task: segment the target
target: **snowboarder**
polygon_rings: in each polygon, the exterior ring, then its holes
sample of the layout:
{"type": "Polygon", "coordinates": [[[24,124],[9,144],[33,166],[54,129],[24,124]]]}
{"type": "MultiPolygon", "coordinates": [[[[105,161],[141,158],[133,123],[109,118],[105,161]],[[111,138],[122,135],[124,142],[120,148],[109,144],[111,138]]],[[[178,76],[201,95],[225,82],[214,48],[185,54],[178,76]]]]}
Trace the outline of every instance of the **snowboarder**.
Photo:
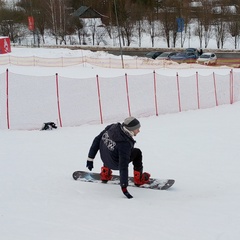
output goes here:
{"type": "Polygon", "coordinates": [[[140,132],[140,123],[135,117],[129,117],[124,120],[123,124],[117,123],[109,125],[97,136],[94,139],[89,151],[88,156],[86,167],[91,171],[93,168],[93,161],[99,149],[100,152],[100,156],[103,162],[103,166],[101,169],[101,178],[102,182],[107,183],[112,177],[112,170],[119,170],[120,176],[120,184],[123,194],[128,198],[132,198],[132,195],[127,191],[128,183],[128,169],[130,161],[133,165],[134,175],[134,181],[135,185],[139,186],[149,182],[150,174],[145,172],[143,172],[142,153],[140,149],[134,148],[135,140],[132,138],[140,132]]]}

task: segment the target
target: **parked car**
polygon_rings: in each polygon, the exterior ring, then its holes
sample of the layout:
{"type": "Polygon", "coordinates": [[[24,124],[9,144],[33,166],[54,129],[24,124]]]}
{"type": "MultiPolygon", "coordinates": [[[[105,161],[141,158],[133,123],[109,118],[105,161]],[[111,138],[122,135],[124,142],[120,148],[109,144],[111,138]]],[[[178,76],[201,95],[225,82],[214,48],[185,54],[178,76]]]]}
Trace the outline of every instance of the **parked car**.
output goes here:
{"type": "Polygon", "coordinates": [[[149,58],[156,59],[162,52],[157,51],[153,51],[148,53],[145,55],[148,59],[149,58]]]}
{"type": "Polygon", "coordinates": [[[171,60],[174,61],[181,63],[186,63],[195,62],[197,58],[196,54],[195,54],[192,52],[180,52],[170,57],[171,60]]]}
{"type": "Polygon", "coordinates": [[[188,48],[184,51],[193,53],[198,57],[202,54],[202,50],[201,48],[201,52],[196,48],[188,48]]]}
{"type": "Polygon", "coordinates": [[[169,60],[171,57],[172,56],[176,54],[176,52],[164,52],[162,53],[155,59],[160,60],[169,60]]]}
{"type": "Polygon", "coordinates": [[[204,53],[197,59],[196,63],[208,65],[216,65],[217,63],[217,58],[216,54],[212,53],[204,53]]]}

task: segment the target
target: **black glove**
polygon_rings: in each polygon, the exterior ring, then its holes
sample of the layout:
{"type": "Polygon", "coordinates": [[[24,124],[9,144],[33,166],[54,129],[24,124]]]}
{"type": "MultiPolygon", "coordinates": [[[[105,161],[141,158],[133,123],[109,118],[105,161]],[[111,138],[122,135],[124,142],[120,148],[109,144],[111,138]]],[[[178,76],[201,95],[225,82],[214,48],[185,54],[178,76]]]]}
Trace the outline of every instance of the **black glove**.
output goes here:
{"type": "Polygon", "coordinates": [[[87,160],[86,166],[91,172],[93,168],[93,161],[91,161],[87,160]]]}
{"type": "Polygon", "coordinates": [[[125,196],[129,199],[133,198],[133,196],[128,192],[126,187],[122,187],[122,191],[125,196]]]}

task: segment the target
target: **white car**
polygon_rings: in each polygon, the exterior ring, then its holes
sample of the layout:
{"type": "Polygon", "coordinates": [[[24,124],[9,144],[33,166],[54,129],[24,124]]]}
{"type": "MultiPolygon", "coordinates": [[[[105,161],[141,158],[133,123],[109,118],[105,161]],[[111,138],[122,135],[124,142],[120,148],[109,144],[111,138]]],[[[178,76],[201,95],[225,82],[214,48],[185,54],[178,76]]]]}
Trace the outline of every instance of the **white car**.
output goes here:
{"type": "Polygon", "coordinates": [[[217,58],[216,54],[212,53],[203,53],[196,61],[196,63],[208,65],[216,65],[217,63],[217,58]]]}

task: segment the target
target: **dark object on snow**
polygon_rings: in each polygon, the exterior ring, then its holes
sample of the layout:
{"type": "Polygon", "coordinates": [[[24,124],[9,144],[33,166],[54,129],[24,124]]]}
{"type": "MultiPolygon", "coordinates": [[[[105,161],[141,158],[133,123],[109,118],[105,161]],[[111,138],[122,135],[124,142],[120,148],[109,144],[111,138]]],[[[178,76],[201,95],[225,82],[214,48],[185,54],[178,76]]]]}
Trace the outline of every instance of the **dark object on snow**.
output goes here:
{"type": "Polygon", "coordinates": [[[53,122],[46,122],[48,123],[44,123],[41,129],[42,130],[48,130],[57,129],[57,125],[53,122]]]}

